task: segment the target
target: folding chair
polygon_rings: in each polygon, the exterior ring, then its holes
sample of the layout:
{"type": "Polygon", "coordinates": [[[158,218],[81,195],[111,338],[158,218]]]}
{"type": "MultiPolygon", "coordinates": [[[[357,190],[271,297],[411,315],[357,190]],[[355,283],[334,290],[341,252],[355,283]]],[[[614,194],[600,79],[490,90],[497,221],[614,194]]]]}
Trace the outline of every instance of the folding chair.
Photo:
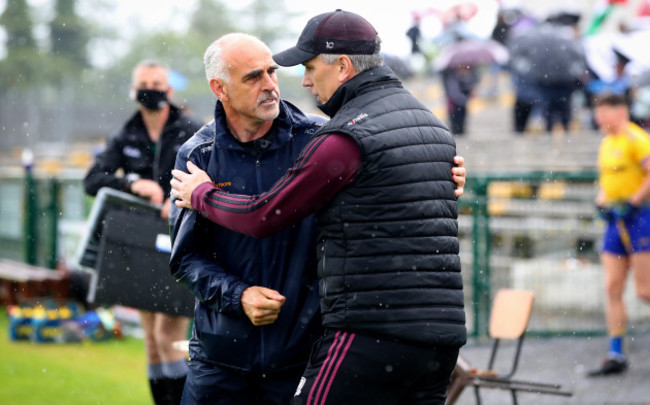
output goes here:
{"type": "Polygon", "coordinates": [[[562,390],[560,385],[513,379],[519,363],[524,337],[531,314],[534,297],[533,292],[524,290],[502,289],[496,293],[490,317],[489,335],[494,341],[487,369],[474,369],[463,357],[459,356],[448,392],[447,405],[454,404],[466,386],[473,386],[477,405],[481,405],[480,387],[502,389],[511,391],[513,404],[517,405],[517,391],[522,391],[556,395],[571,396],[573,392],[562,390]],[[509,371],[505,373],[501,373],[493,369],[500,342],[505,339],[510,340],[517,340],[513,361],[509,371]]]}

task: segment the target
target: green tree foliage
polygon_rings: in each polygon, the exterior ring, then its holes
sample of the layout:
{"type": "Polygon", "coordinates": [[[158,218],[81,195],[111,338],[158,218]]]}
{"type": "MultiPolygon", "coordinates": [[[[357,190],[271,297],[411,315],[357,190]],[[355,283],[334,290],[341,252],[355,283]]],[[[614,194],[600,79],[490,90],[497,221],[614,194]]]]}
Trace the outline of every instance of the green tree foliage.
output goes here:
{"type": "Polygon", "coordinates": [[[54,16],[49,23],[49,33],[48,48],[44,44],[41,48],[33,36],[33,28],[43,21],[36,21],[30,14],[29,6],[26,0],[8,0],[6,8],[0,19],[0,23],[8,35],[5,44],[7,52],[6,58],[0,61],[0,82],[5,90],[13,88],[39,87],[44,84],[53,85],[59,85],[66,78],[77,77],[83,69],[89,67],[87,59],[87,44],[90,36],[85,21],[75,13],[75,0],[53,0],[54,16]]]}
{"type": "Polygon", "coordinates": [[[8,0],[5,10],[0,18],[0,23],[7,32],[7,39],[6,44],[8,52],[11,52],[21,48],[36,48],[36,44],[32,32],[32,22],[29,13],[29,7],[25,0],[8,0]]]}
{"type": "Polygon", "coordinates": [[[56,14],[50,23],[50,29],[51,51],[54,57],[60,61],[61,67],[73,74],[74,73],[88,66],[87,51],[87,46],[90,35],[84,22],[76,13],[75,8],[76,0],[55,0],[55,10],[56,14]]]}
{"type": "Polygon", "coordinates": [[[202,56],[205,48],[203,40],[194,36],[167,31],[149,35],[141,35],[132,43],[129,51],[109,72],[109,76],[121,77],[125,88],[130,84],[131,72],[138,62],[144,59],[156,59],[168,64],[170,68],[184,75],[191,81],[199,80],[204,84],[202,56]]]}
{"type": "Polygon", "coordinates": [[[248,31],[262,40],[272,49],[274,49],[274,43],[279,40],[294,34],[288,29],[287,22],[294,14],[287,10],[283,0],[253,0],[249,6],[238,13],[241,26],[248,26],[248,31]]]}
{"type": "Polygon", "coordinates": [[[156,59],[168,64],[170,68],[180,73],[188,79],[189,84],[185,91],[185,95],[204,94],[208,91],[205,78],[203,63],[203,55],[208,46],[215,40],[226,33],[241,30],[231,23],[234,19],[222,0],[199,0],[196,10],[191,14],[188,30],[182,33],[170,30],[162,30],[155,33],[139,35],[136,40],[131,43],[129,52],[110,69],[109,75],[123,77],[124,86],[127,86],[130,79],[130,72],[139,61],[151,58],[156,59]]]}
{"type": "Polygon", "coordinates": [[[32,32],[33,24],[29,12],[29,6],[25,0],[8,0],[4,11],[0,17],[0,24],[5,30],[7,39],[5,44],[7,53],[6,59],[0,60],[0,94],[12,88],[30,85],[40,77],[42,73],[43,61],[32,32]]]}
{"type": "Polygon", "coordinates": [[[222,35],[237,30],[236,26],[232,24],[233,19],[231,13],[221,0],[199,0],[198,5],[191,18],[191,22],[188,34],[204,40],[206,47],[213,41],[222,35]]]}

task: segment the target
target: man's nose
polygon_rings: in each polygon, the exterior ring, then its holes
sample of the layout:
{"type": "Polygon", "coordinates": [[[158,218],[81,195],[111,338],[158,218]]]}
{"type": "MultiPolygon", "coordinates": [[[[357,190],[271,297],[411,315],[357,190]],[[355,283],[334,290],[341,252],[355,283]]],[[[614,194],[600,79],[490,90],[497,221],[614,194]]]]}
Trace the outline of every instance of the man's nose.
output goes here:
{"type": "Polygon", "coordinates": [[[263,82],[263,86],[268,89],[270,88],[274,89],[278,86],[276,86],[276,82],[273,77],[270,74],[266,73],[265,72],[263,82]]]}

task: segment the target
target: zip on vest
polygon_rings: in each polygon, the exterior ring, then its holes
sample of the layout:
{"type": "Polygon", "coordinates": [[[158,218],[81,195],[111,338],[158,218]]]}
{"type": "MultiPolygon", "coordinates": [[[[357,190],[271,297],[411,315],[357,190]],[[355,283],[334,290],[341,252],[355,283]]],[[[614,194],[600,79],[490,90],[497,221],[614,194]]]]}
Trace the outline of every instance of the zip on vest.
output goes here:
{"type": "Polygon", "coordinates": [[[321,277],[323,288],[323,292],[322,290],[323,295],[326,295],[327,285],[327,278],[325,273],[326,265],[326,246],[328,241],[324,239],[322,247],[322,261],[323,267],[322,265],[323,270],[323,274],[322,279],[321,277]]]}

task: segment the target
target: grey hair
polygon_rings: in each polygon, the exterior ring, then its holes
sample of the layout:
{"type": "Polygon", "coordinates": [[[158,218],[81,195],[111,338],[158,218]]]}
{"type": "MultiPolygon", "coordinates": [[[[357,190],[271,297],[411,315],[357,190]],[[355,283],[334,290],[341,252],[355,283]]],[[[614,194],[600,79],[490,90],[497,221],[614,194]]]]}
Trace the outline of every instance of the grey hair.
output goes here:
{"type": "Polygon", "coordinates": [[[158,67],[162,68],[165,72],[167,78],[169,77],[170,69],[168,65],[158,60],[154,59],[144,59],[137,64],[134,68],[132,72],[132,84],[135,84],[135,74],[137,70],[143,67],[150,68],[154,68],[158,67]]]}
{"type": "MultiPolygon", "coordinates": [[[[350,59],[355,69],[360,73],[367,70],[378,67],[382,66],[384,62],[381,54],[377,53],[376,54],[366,55],[347,55],[350,59]]],[[[329,65],[334,64],[338,57],[342,54],[321,54],[320,56],[324,63],[329,65]]],[[[381,46],[381,40],[378,36],[376,39],[376,45],[378,52],[381,46]]]]}
{"type": "Polygon", "coordinates": [[[204,53],[204,65],[206,77],[209,82],[212,79],[220,79],[227,83],[230,81],[229,68],[230,67],[222,57],[222,53],[225,43],[234,40],[248,40],[256,42],[268,49],[268,47],[258,38],[252,35],[243,33],[230,33],[223,36],[211,43],[204,53]]]}

